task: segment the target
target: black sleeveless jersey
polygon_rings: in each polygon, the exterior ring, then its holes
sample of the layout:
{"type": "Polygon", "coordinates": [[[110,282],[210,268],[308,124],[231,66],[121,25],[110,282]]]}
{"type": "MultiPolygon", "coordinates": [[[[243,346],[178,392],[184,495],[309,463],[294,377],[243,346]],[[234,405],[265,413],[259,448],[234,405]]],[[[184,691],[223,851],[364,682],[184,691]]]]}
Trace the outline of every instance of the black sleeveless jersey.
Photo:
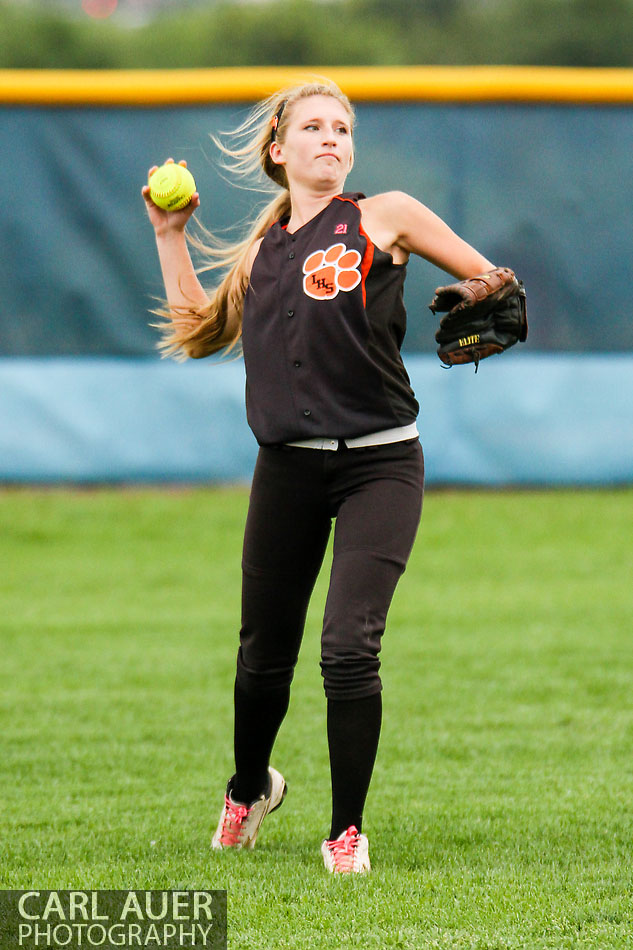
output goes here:
{"type": "Polygon", "coordinates": [[[402,293],[407,264],[394,265],[391,255],[374,246],[362,228],[358,200],[363,194],[338,195],[318,214],[293,234],[287,233],[284,221],[276,221],[266,234],[254,262],[244,303],[242,340],[247,382],[247,418],[259,444],[266,445],[316,437],[351,438],[412,423],[419,410],[400,353],[407,325],[402,293]]]}

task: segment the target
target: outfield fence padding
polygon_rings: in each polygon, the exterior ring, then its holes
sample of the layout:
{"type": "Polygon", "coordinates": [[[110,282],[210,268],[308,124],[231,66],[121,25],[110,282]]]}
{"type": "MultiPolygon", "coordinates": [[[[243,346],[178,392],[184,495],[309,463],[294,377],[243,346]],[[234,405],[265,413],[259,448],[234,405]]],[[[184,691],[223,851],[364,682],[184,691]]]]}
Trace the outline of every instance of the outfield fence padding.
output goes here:
{"type": "MultiPolygon", "coordinates": [[[[476,377],[461,368],[444,374],[433,354],[435,321],[427,308],[434,289],[447,275],[417,258],[409,264],[406,297],[409,319],[405,355],[422,407],[420,425],[431,459],[430,480],[483,483],[627,481],[633,479],[632,440],[633,317],[629,298],[633,185],[629,169],[633,144],[633,70],[450,69],[313,70],[333,76],[357,103],[356,163],[346,187],[368,193],[400,188],[420,198],[490,259],[514,268],[527,285],[530,332],[526,347],[483,365],[476,377]],[[494,385],[502,387],[488,428],[476,420],[494,396],[494,385]],[[443,452],[435,450],[449,432],[443,452]]],[[[188,160],[202,196],[201,221],[217,233],[246,219],[263,197],[234,187],[222,173],[210,135],[235,126],[253,101],[297,75],[297,70],[184,70],[167,74],[0,71],[0,144],[13,173],[0,176],[3,227],[0,232],[0,480],[225,480],[248,477],[255,447],[245,427],[238,367],[160,364],[148,312],[161,292],[160,271],[139,191],[149,165],[171,155],[188,160]]]]}

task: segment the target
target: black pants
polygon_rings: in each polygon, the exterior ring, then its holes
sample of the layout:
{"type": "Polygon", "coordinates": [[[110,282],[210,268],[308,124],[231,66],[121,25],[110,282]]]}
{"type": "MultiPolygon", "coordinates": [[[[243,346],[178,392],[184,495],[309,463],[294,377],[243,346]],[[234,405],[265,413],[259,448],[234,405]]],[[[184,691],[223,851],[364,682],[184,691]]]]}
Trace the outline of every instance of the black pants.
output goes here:
{"type": "Polygon", "coordinates": [[[322,563],[331,528],[332,519],[336,518],[332,569],[323,625],[321,666],[327,698],[347,700],[371,696],[381,690],[379,654],[387,613],[398,581],[405,568],[418,527],[422,504],[424,467],[421,447],[417,439],[369,448],[332,451],[283,446],[260,448],[254,475],[244,541],[242,621],[237,667],[237,686],[252,697],[279,693],[290,686],[299,652],[309,600],[322,563]]]}

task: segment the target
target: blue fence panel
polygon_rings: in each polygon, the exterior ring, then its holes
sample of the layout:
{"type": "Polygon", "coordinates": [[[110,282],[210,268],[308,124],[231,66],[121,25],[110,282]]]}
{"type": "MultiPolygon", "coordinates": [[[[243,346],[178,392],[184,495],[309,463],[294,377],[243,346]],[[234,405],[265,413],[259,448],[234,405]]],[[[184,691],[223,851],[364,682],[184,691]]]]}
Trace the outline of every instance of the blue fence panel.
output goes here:
{"type": "MultiPolygon", "coordinates": [[[[258,448],[245,420],[243,363],[206,360],[180,365],[150,359],[0,358],[0,480],[11,482],[248,481],[258,448]]],[[[475,376],[469,366],[443,370],[435,356],[409,354],[406,364],[421,405],[419,427],[425,452],[428,483],[494,484],[597,484],[633,482],[633,356],[528,355],[516,352],[485,361],[475,376]]]]}

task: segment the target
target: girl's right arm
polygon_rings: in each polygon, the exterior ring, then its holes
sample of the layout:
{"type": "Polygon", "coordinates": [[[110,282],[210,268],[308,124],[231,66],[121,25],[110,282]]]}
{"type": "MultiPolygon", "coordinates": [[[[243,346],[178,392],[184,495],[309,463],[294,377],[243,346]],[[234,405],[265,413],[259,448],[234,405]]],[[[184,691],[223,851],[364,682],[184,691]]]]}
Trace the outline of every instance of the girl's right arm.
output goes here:
{"type": "MultiPolygon", "coordinates": [[[[156,242],[171,321],[185,331],[194,329],[208,312],[211,302],[196,274],[187,243],[185,229],[189,220],[201,203],[197,191],[187,206],[179,211],[168,212],[159,208],[151,199],[149,185],[145,185],[142,190],[149,219],[154,229],[156,242]]],[[[215,341],[216,348],[221,349],[234,340],[239,327],[240,315],[229,305],[227,309],[227,319],[221,338],[215,341]]],[[[251,251],[247,265],[248,274],[261,242],[257,240],[251,251]]],[[[207,353],[197,353],[194,347],[188,347],[188,355],[193,358],[207,353]]],[[[148,178],[155,171],[157,166],[153,166],[149,171],[148,178]]],[[[182,160],[181,165],[186,166],[186,162],[182,160]]]]}
{"type": "MultiPolygon", "coordinates": [[[[200,204],[199,194],[195,192],[187,206],[180,211],[170,212],[161,209],[151,200],[149,183],[142,188],[142,195],[145,201],[149,219],[154,229],[157,248],[169,307],[176,310],[203,309],[209,305],[209,300],[196,275],[186,242],[185,229],[187,223],[200,204]]],[[[148,171],[148,179],[158,167],[154,166],[148,171]]],[[[179,162],[186,168],[186,161],[179,162]]],[[[172,163],[174,159],[168,159],[166,163],[172,163]]]]}

